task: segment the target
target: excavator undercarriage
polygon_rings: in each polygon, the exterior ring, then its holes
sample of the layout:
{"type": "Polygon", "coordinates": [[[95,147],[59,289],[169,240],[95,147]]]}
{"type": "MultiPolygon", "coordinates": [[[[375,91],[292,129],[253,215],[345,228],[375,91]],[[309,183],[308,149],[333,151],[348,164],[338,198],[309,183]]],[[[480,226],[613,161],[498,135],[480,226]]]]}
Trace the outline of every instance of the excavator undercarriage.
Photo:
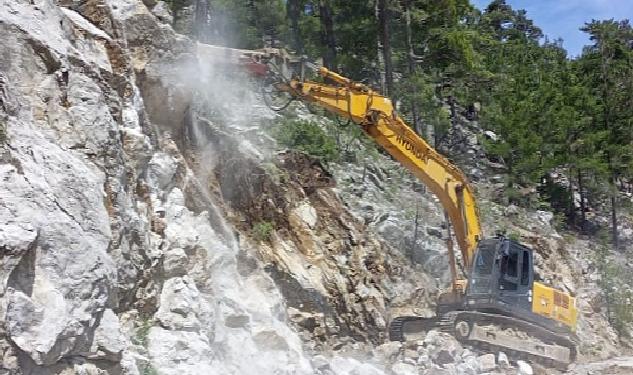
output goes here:
{"type": "Polygon", "coordinates": [[[464,345],[471,346],[484,352],[505,352],[512,360],[523,360],[540,363],[549,367],[564,369],[576,358],[577,339],[571,334],[554,332],[535,324],[520,319],[498,314],[473,311],[452,311],[435,318],[424,318],[412,316],[402,316],[394,318],[390,323],[389,336],[391,341],[412,341],[423,339],[426,332],[434,329],[453,335],[464,345]]]}

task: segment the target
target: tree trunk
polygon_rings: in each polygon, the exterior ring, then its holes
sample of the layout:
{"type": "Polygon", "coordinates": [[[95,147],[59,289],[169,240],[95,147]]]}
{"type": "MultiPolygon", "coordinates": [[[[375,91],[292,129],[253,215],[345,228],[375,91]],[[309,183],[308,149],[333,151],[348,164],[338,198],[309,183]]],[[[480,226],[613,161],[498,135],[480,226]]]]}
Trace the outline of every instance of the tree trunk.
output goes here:
{"type": "Polygon", "coordinates": [[[381,46],[383,60],[384,64],[385,86],[383,92],[384,95],[390,97],[394,94],[393,87],[393,74],[392,53],[390,37],[390,20],[391,16],[389,0],[377,0],[377,15],[379,27],[379,46],[381,46]]]}
{"type": "Polygon", "coordinates": [[[581,233],[585,234],[586,230],[586,208],[584,191],[584,187],[582,173],[580,169],[578,169],[578,173],[577,177],[578,181],[578,186],[580,198],[581,216],[581,224],[580,222],[581,233]]]}
{"type": "Polygon", "coordinates": [[[291,48],[295,50],[299,55],[303,54],[303,45],[300,33],[299,24],[299,20],[301,16],[301,7],[300,0],[288,0],[287,5],[287,17],[289,21],[290,29],[291,44],[291,48]]]}
{"type": "MultiPolygon", "coordinates": [[[[610,88],[608,78],[609,74],[608,59],[604,46],[604,43],[600,43],[600,52],[602,57],[601,62],[602,83],[603,117],[604,129],[608,131],[613,135],[614,131],[611,127],[610,88]]],[[[612,240],[615,251],[619,249],[619,242],[617,226],[617,199],[616,172],[613,164],[611,155],[607,151],[607,158],[609,169],[611,173],[610,183],[613,190],[611,193],[611,204],[612,208],[611,212],[612,230],[612,240]]]]}
{"type": "Polygon", "coordinates": [[[257,24],[257,10],[255,4],[255,0],[248,0],[246,5],[247,7],[247,12],[248,10],[247,17],[250,26],[256,26],[257,24]]]}
{"type": "Polygon", "coordinates": [[[208,42],[209,7],[208,0],[196,0],[195,4],[194,25],[194,36],[197,41],[204,42],[208,42]]]}
{"type": "MultiPolygon", "coordinates": [[[[380,91],[385,94],[386,91],[386,78],[384,66],[384,58],[383,45],[381,41],[381,32],[380,26],[376,37],[377,53],[377,69],[379,77],[380,91]]],[[[378,23],[380,18],[380,0],[375,0],[375,16],[378,23]]]]}
{"type": "Polygon", "coordinates": [[[416,247],[417,249],[417,244],[419,229],[419,203],[417,199],[416,202],[416,208],[414,226],[413,242],[412,243],[409,258],[412,262],[414,259],[415,253],[416,247]]]}
{"type": "Polygon", "coordinates": [[[568,190],[570,202],[569,201],[568,214],[569,221],[573,226],[575,222],[575,198],[573,186],[573,170],[570,166],[568,173],[569,183],[568,190]]]}
{"type": "Polygon", "coordinates": [[[619,236],[618,231],[617,208],[617,190],[614,185],[612,187],[614,190],[611,195],[611,204],[612,208],[611,212],[612,230],[612,238],[614,249],[617,250],[619,249],[619,236]]]}
{"type": "Polygon", "coordinates": [[[334,34],[334,26],[331,8],[328,3],[328,0],[319,0],[319,7],[321,27],[321,44],[324,49],[323,54],[323,62],[325,67],[329,69],[336,69],[336,42],[334,34]]]}
{"type": "MultiPolygon", "coordinates": [[[[448,102],[450,109],[450,119],[451,127],[448,131],[443,134],[440,133],[437,128],[434,130],[435,136],[434,148],[439,148],[444,140],[449,136],[450,132],[457,127],[457,115],[456,100],[451,94],[448,98],[448,102]]],[[[448,145],[449,149],[452,145],[448,145]]]]}
{"type": "MultiPolygon", "coordinates": [[[[411,17],[411,0],[405,0],[403,6],[404,6],[405,22],[405,28],[406,44],[408,60],[408,66],[409,80],[415,77],[415,67],[414,50],[412,40],[411,17]]],[[[410,81],[413,99],[411,101],[411,106],[413,126],[417,134],[424,137],[424,131],[420,123],[417,105],[417,86],[415,82],[411,83],[411,82],[410,81]]]]}

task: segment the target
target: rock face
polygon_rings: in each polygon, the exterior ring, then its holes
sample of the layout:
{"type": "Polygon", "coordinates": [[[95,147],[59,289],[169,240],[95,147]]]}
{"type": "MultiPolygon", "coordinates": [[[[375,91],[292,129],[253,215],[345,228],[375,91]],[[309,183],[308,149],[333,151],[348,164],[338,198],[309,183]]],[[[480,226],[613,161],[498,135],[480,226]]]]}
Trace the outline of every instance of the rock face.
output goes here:
{"type": "Polygon", "coordinates": [[[5,1],[1,3],[0,28],[7,37],[2,39],[3,59],[0,63],[4,96],[1,117],[7,133],[7,143],[0,145],[2,154],[0,194],[0,240],[2,271],[0,309],[6,337],[25,361],[36,366],[52,366],[63,357],[76,355],[99,356],[103,347],[103,357],[119,358],[122,351],[117,331],[100,329],[101,325],[115,326],[111,309],[116,307],[117,267],[109,252],[113,233],[104,197],[107,178],[104,168],[91,160],[104,152],[112,141],[116,123],[106,104],[105,93],[97,86],[103,82],[87,76],[91,74],[109,73],[103,33],[92,36],[93,26],[82,35],[73,20],[52,3],[46,1],[33,5],[28,2],[5,1]],[[83,60],[87,49],[92,59],[85,75],[69,72],[70,60],[83,60]],[[78,40],[76,46],[71,45],[71,40],[78,40]]]}
{"type": "MultiPolygon", "coordinates": [[[[386,325],[390,318],[403,312],[431,316],[438,288],[447,281],[443,219],[438,203],[393,162],[381,155],[325,167],[315,160],[297,152],[278,152],[263,128],[277,120],[247,83],[231,77],[196,53],[203,47],[172,31],[168,6],[162,1],[120,0],[0,0],[0,189],[0,375],[43,374],[470,374],[518,371],[508,360],[490,353],[475,353],[445,334],[433,331],[414,343],[385,343],[386,325]]],[[[529,233],[537,228],[551,228],[547,213],[540,213],[522,234],[540,249],[539,271],[564,288],[579,286],[585,302],[599,295],[593,283],[584,283],[574,271],[574,263],[561,262],[559,235],[553,231],[542,232],[546,240],[529,233]]],[[[579,331],[601,357],[615,352],[614,337],[598,305],[581,304],[583,315],[579,331]]],[[[311,117],[303,106],[295,106],[295,116],[311,117]]],[[[519,210],[507,214],[532,217],[519,210]]],[[[591,272],[590,263],[579,268],[591,272]]]]}
{"type": "Polygon", "coordinates": [[[439,279],[442,285],[449,282],[446,246],[445,238],[447,234],[444,224],[444,215],[438,200],[419,183],[414,177],[403,170],[396,162],[381,156],[375,156],[369,160],[358,160],[338,165],[334,173],[339,184],[338,188],[342,197],[349,205],[354,215],[382,237],[394,248],[399,249],[420,271],[439,279]]]}
{"type": "Polygon", "coordinates": [[[0,2],[0,29],[2,33],[0,65],[0,123],[4,135],[0,148],[0,268],[0,349],[2,374],[63,374],[214,373],[311,373],[310,362],[304,357],[301,341],[284,320],[283,302],[271,279],[259,267],[243,278],[238,272],[238,246],[232,229],[223,219],[219,209],[173,139],[181,142],[186,113],[195,89],[177,75],[186,67],[197,66],[194,44],[158,20],[140,0],[55,1],[51,0],[0,2]],[[260,360],[243,360],[263,352],[269,353],[260,360]]]}

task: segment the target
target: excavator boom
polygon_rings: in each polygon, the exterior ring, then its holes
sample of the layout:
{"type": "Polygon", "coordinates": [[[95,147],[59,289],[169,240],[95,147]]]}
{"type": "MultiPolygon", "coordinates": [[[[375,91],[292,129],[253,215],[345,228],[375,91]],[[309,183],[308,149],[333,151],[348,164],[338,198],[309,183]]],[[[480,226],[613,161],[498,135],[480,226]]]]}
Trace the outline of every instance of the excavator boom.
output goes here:
{"type": "MultiPolygon", "coordinates": [[[[356,83],[322,67],[318,73],[326,79],[330,79],[339,85],[334,85],[315,82],[291,80],[284,89],[306,101],[313,102],[340,116],[348,118],[361,126],[363,130],[401,164],[407,168],[418,178],[437,196],[450,219],[461,254],[464,267],[468,270],[472,264],[474,252],[481,235],[480,220],[473,190],[465,175],[447,159],[436,151],[410,128],[396,112],[390,99],[379,94],[362,84],[356,83]]],[[[459,282],[454,262],[451,266],[454,285],[459,282]]]]}

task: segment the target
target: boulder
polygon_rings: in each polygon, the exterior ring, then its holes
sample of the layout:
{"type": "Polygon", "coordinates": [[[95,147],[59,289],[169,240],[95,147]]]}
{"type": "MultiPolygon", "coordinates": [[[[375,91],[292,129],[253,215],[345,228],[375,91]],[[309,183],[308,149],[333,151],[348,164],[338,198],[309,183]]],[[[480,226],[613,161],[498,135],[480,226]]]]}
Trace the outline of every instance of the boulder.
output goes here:
{"type": "Polygon", "coordinates": [[[496,367],[495,355],[493,354],[486,354],[478,357],[478,359],[480,371],[486,372],[494,370],[496,367]]]}
{"type": "Polygon", "coordinates": [[[261,352],[272,351],[288,351],[289,347],[288,343],[282,335],[274,330],[270,329],[266,329],[258,332],[254,335],[253,339],[255,343],[261,352]]]}
{"type": "Polygon", "coordinates": [[[503,369],[507,369],[511,367],[509,360],[507,356],[504,352],[499,352],[498,355],[497,362],[500,368],[503,369]]]}
{"type": "Polygon", "coordinates": [[[517,362],[517,366],[518,368],[517,375],[534,375],[534,372],[531,365],[524,361],[520,360],[518,361],[517,362]]]}
{"type": "Polygon", "coordinates": [[[509,206],[505,208],[504,213],[505,216],[512,217],[516,216],[519,214],[519,210],[517,206],[513,204],[510,204],[509,206]]]}
{"type": "Polygon", "coordinates": [[[159,323],[162,327],[169,330],[190,331],[198,331],[200,328],[200,322],[197,315],[204,307],[200,299],[200,294],[194,282],[187,276],[180,278],[173,278],[166,281],[164,285],[160,298],[159,309],[155,316],[159,323]]]}
{"type": "Polygon", "coordinates": [[[329,370],[330,370],[329,360],[324,356],[322,355],[316,355],[311,359],[311,363],[314,368],[320,371],[329,370]]]}
{"type": "Polygon", "coordinates": [[[377,347],[374,351],[374,356],[388,362],[394,361],[400,354],[402,350],[402,343],[395,341],[389,341],[377,347]]]}
{"type": "Polygon", "coordinates": [[[147,172],[148,178],[148,183],[158,191],[169,191],[168,187],[172,184],[178,166],[178,162],[171,156],[162,152],[158,152],[153,155],[149,163],[147,172]]]}
{"type": "Polygon", "coordinates": [[[554,216],[553,212],[545,211],[538,210],[534,215],[537,220],[542,224],[547,225],[545,226],[550,226],[554,216]]]}
{"type": "Polygon", "coordinates": [[[302,221],[312,229],[314,229],[316,225],[318,218],[317,213],[314,207],[313,207],[308,203],[303,203],[292,212],[299,217],[302,221]]]}
{"type": "Polygon", "coordinates": [[[428,349],[430,359],[437,364],[442,365],[456,362],[463,352],[463,349],[457,340],[453,336],[433,330],[428,332],[424,340],[425,345],[428,349]]]}
{"type": "MultiPolygon", "coordinates": [[[[157,17],[157,19],[166,24],[173,24],[173,15],[171,11],[170,6],[164,1],[157,1],[155,5],[151,9],[152,14],[157,17]]],[[[155,1],[151,0],[149,1],[155,1]]]]}
{"type": "Polygon", "coordinates": [[[90,352],[89,357],[97,359],[106,359],[115,362],[120,362],[122,359],[122,354],[128,345],[128,341],[122,332],[119,320],[115,313],[110,309],[106,309],[103,313],[100,321],[95,333],[92,346],[90,352]]]}
{"type": "Polygon", "coordinates": [[[498,136],[493,132],[489,130],[485,130],[483,134],[489,140],[495,141],[495,143],[498,139],[498,136]]]}
{"type": "Polygon", "coordinates": [[[443,365],[451,363],[454,363],[456,360],[455,356],[448,350],[444,349],[443,349],[436,351],[431,357],[433,362],[439,365],[443,365]]]}
{"type": "Polygon", "coordinates": [[[385,372],[374,366],[368,363],[364,363],[360,361],[353,358],[337,356],[333,358],[330,361],[332,374],[363,375],[385,375],[385,372]]]}
{"type": "Polygon", "coordinates": [[[439,239],[443,239],[446,232],[445,230],[442,230],[442,228],[439,228],[427,226],[426,229],[426,231],[428,235],[433,236],[439,239]]]}
{"type": "Polygon", "coordinates": [[[413,365],[409,364],[401,363],[395,363],[397,364],[393,365],[391,369],[394,375],[417,375],[418,373],[417,367],[413,365]]]}
{"type": "Polygon", "coordinates": [[[184,276],[188,270],[188,259],[187,255],[183,249],[179,248],[175,248],[169,250],[164,253],[163,267],[165,275],[168,278],[184,276]]]}
{"type": "Polygon", "coordinates": [[[148,337],[148,350],[151,362],[153,367],[160,369],[160,374],[171,375],[196,374],[201,374],[218,375],[223,373],[221,367],[212,365],[213,354],[207,337],[196,332],[175,331],[166,329],[159,327],[152,327],[149,332],[148,337]]]}

